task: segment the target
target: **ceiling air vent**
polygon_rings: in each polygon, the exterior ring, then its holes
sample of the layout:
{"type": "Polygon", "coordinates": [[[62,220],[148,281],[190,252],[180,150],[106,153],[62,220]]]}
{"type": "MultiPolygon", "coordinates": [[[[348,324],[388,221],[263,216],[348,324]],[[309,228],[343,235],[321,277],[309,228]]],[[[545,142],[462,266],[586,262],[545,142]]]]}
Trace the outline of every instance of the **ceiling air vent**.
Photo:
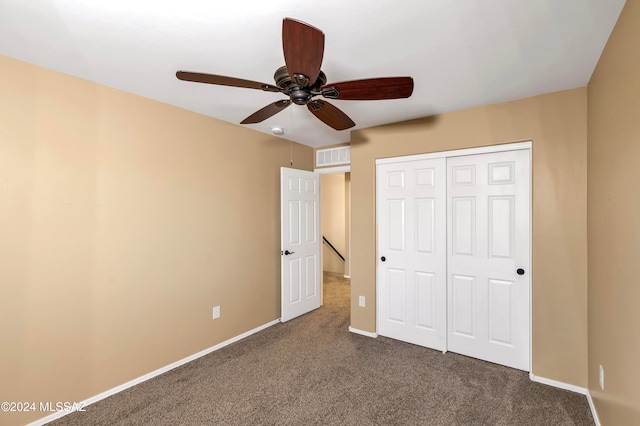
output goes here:
{"type": "Polygon", "coordinates": [[[319,150],[316,151],[316,167],[321,167],[339,165],[350,164],[350,146],[343,146],[341,147],[331,148],[319,150]]]}

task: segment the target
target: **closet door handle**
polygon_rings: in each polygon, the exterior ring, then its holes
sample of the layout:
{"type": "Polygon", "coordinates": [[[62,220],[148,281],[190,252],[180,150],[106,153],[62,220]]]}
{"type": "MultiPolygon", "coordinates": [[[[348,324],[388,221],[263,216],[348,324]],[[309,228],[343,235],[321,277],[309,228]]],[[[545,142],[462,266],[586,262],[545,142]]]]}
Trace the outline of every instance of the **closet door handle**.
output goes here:
{"type": "Polygon", "coordinates": [[[523,275],[525,274],[525,270],[521,268],[518,268],[516,272],[519,275],[523,275]]]}
{"type": "Polygon", "coordinates": [[[384,256],[383,256],[379,259],[383,262],[387,261],[386,260],[386,257],[384,256]]]}

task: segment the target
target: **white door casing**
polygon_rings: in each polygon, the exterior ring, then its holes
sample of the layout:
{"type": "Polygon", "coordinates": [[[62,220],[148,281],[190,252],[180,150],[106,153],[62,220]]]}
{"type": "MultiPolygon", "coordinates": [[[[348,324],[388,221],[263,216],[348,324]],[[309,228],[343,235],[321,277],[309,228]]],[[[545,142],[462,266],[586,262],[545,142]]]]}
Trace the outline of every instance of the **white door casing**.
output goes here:
{"type": "Polygon", "coordinates": [[[526,371],[530,370],[530,264],[530,170],[529,149],[503,152],[447,158],[448,309],[448,350],[526,371]]]}
{"type": "Polygon", "coordinates": [[[318,308],[321,302],[320,233],[320,189],[318,173],[281,167],[281,321],[284,322],[318,308]]]}
{"type": "Polygon", "coordinates": [[[423,346],[444,351],[446,347],[446,227],[437,225],[446,221],[446,159],[440,159],[413,161],[396,164],[381,164],[377,166],[377,208],[379,232],[378,273],[378,334],[423,346]]]}

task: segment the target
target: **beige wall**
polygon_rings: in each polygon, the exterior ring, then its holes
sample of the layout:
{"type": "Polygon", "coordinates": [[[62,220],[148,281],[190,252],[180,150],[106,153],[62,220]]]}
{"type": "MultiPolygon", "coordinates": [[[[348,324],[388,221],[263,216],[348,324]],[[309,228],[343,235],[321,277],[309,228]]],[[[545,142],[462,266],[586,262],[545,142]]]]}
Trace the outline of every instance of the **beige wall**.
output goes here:
{"type": "MultiPolygon", "coordinates": [[[[280,285],[279,166],[289,166],[290,142],[0,56],[0,290],[0,336],[0,401],[81,401],[280,317],[280,285]],[[221,319],[211,319],[213,305],[221,305],[221,319]]],[[[312,149],[293,143],[294,168],[312,169],[312,149]]],[[[0,424],[20,424],[42,417],[49,413],[0,414],[0,424]]]]}
{"type": "Polygon", "coordinates": [[[640,38],[640,0],[628,0],[596,68],[588,87],[588,176],[589,324],[588,374],[590,391],[602,425],[640,425],[640,282],[638,271],[640,248],[640,169],[635,163],[640,157],[640,56],[637,48],[640,38]],[[598,365],[605,367],[605,390],[600,390],[598,376],[598,365]]]}
{"type": "Polygon", "coordinates": [[[352,213],[352,262],[351,327],[373,333],[376,329],[375,295],[376,281],[375,195],[375,159],[529,140],[533,141],[533,233],[532,237],[533,347],[533,374],[583,387],[587,386],[587,308],[586,191],[586,132],[587,128],[586,87],[494,105],[465,110],[427,118],[353,132],[351,145],[352,213]],[[365,308],[357,307],[358,295],[364,295],[368,303],[365,308]]]}
{"type": "MultiPolygon", "coordinates": [[[[345,200],[345,173],[336,173],[334,174],[325,174],[321,175],[321,186],[322,190],[321,209],[322,233],[343,256],[346,251],[345,230],[346,217],[345,214],[346,209],[345,200]]],[[[323,244],[323,271],[345,274],[345,263],[327,244],[323,244]]]]}

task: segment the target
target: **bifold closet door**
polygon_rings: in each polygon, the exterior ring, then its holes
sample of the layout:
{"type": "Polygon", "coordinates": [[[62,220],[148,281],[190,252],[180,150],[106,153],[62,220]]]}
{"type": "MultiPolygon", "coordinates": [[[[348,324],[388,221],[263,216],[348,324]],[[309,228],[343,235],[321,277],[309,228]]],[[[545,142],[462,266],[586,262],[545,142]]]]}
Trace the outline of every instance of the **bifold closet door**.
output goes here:
{"type": "Polygon", "coordinates": [[[378,269],[377,313],[378,319],[378,334],[419,345],[444,351],[446,346],[446,159],[436,159],[387,164],[378,164],[377,170],[378,269]]]}
{"type": "Polygon", "coordinates": [[[448,350],[515,368],[529,371],[530,345],[530,241],[530,169],[529,150],[521,150],[447,158],[447,184],[448,308],[448,350]]]}

